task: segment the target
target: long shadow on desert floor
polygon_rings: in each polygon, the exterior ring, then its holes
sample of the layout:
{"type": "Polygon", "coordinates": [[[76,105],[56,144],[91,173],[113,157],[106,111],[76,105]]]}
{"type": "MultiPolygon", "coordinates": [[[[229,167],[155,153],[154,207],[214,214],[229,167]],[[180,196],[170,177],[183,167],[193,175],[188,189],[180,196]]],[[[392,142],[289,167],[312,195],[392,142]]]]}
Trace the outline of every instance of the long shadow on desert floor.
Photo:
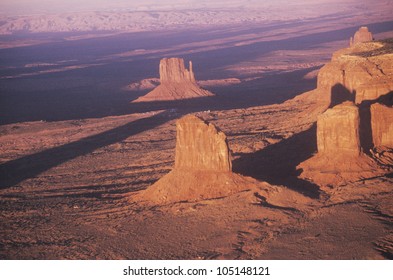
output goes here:
{"type": "Polygon", "coordinates": [[[313,125],[311,128],[295,135],[278,143],[270,145],[261,150],[254,153],[247,154],[243,154],[237,159],[233,161],[233,170],[238,173],[264,181],[274,185],[282,185],[301,193],[312,198],[320,198],[320,190],[318,186],[307,181],[297,178],[301,171],[297,170],[296,166],[300,163],[311,157],[316,151],[316,125],[313,125]]]}
{"type": "Polygon", "coordinates": [[[144,118],[133,121],[126,124],[104,132],[81,139],[77,141],[52,148],[30,155],[25,156],[14,160],[9,161],[0,165],[0,189],[5,189],[15,185],[27,179],[32,178],[51,168],[80,156],[88,154],[99,148],[107,146],[111,144],[119,142],[131,136],[153,128],[167,122],[169,118],[163,117],[164,112],[148,118],[144,118]]]}

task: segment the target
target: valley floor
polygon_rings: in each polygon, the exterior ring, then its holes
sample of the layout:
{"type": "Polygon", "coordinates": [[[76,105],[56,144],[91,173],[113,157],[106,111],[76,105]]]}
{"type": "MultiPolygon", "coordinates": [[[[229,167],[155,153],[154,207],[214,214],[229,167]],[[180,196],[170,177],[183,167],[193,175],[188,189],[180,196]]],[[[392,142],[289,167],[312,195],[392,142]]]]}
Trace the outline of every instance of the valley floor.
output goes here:
{"type": "Polygon", "coordinates": [[[183,112],[167,110],[103,118],[53,122],[28,122],[1,126],[0,151],[3,163],[1,169],[3,178],[0,189],[1,226],[0,257],[4,259],[377,259],[392,258],[393,240],[393,210],[392,191],[393,178],[387,176],[353,182],[333,190],[325,190],[298,178],[295,166],[315,153],[315,119],[319,109],[316,104],[291,100],[282,104],[230,110],[201,112],[196,114],[216,125],[227,134],[233,157],[233,167],[235,172],[303,193],[305,201],[299,201],[299,207],[286,207],[279,200],[274,204],[265,203],[251,190],[223,198],[192,203],[180,203],[163,206],[144,206],[133,201],[133,194],[148,187],[171,169],[174,163],[175,133],[175,121],[183,112]]]}

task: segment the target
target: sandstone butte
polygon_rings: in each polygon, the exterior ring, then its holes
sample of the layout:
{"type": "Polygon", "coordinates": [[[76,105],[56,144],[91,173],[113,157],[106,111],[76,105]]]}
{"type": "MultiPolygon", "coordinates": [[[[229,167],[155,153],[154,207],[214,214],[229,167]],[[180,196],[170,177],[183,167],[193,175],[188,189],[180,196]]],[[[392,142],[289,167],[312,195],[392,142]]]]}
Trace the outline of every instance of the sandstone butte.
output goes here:
{"type": "Polygon", "coordinates": [[[364,27],[364,25],[362,28],[361,26],[357,32],[355,32],[354,36],[350,38],[350,45],[351,47],[356,44],[361,43],[373,41],[373,36],[371,32],[369,32],[368,27],[364,27]]]}
{"type": "Polygon", "coordinates": [[[158,204],[164,204],[182,201],[194,201],[222,197],[245,190],[253,188],[260,183],[251,178],[241,176],[232,172],[231,157],[225,134],[217,129],[213,124],[207,124],[201,119],[193,115],[186,115],[177,121],[176,126],[177,135],[176,139],[175,166],[173,170],[148,188],[140,193],[139,199],[158,204]]]}
{"type": "Polygon", "coordinates": [[[393,163],[393,114],[392,102],[393,76],[393,45],[391,41],[383,42],[360,43],[348,49],[341,50],[335,53],[331,62],[323,67],[318,76],[318,86],[316,90],[310,93],[308,98],[317,96],[323,106],[331,107],[317,118],[317,154],[299,165],[298,168],[303,171],[301,177],[321,185],[336,185],[346,181],[351,181],[383,174],[392,169],[393,163]],[[366,139],[370,139],[372,143],[368,144],[366,139]]]}
{"type": "Polygon", "coordinates": [[[296,167],[303,171],[301,177],[323,186],[328,185],[334,186],[343,182],[348,181],[357,180],[363,177],[370,177],[385,173],[373,159],[364,154],[361,147],[360,134],[360,120],[359,109],[353,102],[347,101],[328,110],[319,116],[317,122],[317,154],[296,167]]]}
{"type": "Polygon", "coordinates": [[[196,82],[191,61],[189,63],[189,69],[186,69],[184,65],[184,60],[181,58],[163,58],[160,62],[159,68],[160,80],[160,85],[150,92],[143,96],[133,101],[134,102],[168,101],[212,96],[214,95],[212,93],[199,87],[196,82]]]}

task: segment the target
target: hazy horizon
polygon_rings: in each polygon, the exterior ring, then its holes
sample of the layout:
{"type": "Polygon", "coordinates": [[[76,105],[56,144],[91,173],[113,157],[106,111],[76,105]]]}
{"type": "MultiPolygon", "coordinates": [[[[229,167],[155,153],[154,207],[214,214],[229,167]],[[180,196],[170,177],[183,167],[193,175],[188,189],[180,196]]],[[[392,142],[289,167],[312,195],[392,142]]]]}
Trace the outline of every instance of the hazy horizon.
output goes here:
{"type": "MultiPolygon", "coordinates": [[[[253,0],[180,0],[132,0],[134,1],[120,0],[113,1],[109,0],[86,0],[82,2],[78,0],[68,0],[67,2],[60,0],[5,0],[0,2],[0,13],[4,14],[13,15],[41,13],[62,13],[88,11],[107,11],[120,10],[139,11],[162,10],[191,9],[198,9],[209,8],[213,9],[238,8],[260,8],[285,5],[289,6],[298,5],[309,4],[313,5],[339,1],[335,0],[317,0],[319,1],[305,0],[292,1],[284,0],[267,0],[263,1],[253,0]]],[[[349,1],[346,1],[340,1],[340,3],[349,1]]]]}
{"type": "Polygon", "coordinates": [[[43,13],[83,11],[121,10],[141,11],[163,9],[163,10],[172,9],[192,8],[215,7],[224,7],[238,5],[242,6],[245,2],[246,5],[253,4],[259,2],[254,0],[244,1],[235,0],[229,1],[215,0],[217,1],[199,0],[132,0],[134,1],[120,0],[115,1],[107,0],[86,0],[82,2],[78,0],[68,0],[67,2],[60,0],[5,0],[0,3],[1,11],[8,14],[37,13],[43,13]]]}

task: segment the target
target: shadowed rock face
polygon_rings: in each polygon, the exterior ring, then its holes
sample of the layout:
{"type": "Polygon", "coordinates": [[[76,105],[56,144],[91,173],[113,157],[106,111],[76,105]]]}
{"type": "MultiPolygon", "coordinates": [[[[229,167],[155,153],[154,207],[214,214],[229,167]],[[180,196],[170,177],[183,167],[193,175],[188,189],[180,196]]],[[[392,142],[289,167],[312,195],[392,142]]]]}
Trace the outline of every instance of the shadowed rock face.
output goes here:
{"type": "Polygon", "coordinates": [[[186,69],[184,65],[184,60],[180,58],[165,58],[160,61],[159,69],[160,77],[160,85],[144,96],[140,97],[133,102],[167,101],[172,100],[186,99],[210,96],[214,96],[212,93],[199,87],[196,82],[191,61],[189,63],[189,69],[186,69]]]}
{"type": "Polygon", "coordinates": [[[378,103],[374,103],[376,104],[371,105],[371,122],[373,143],[375,147],[386,147],[393,148],[393,108],[378,103]]]}
{"type": "Polygon", "coordinates": [[[223,132],[219,132],[214,125],[206,123],[197,117],[192,115],[189,115],[184,117],[177,122],[177,131],[176,148],[175,167],[176,169],[199,170],[222,171],[232,171],[230,156],[225,134],[223,132]]]}
{"type": "Polygon", "coordinates": [[[358,156],[360,152],[359,124],[360,120],[358,107],[351,102],[345,102],[342,104],[338,105],[333,108],[328,110],[318,117],[317,126],[317,141],[318,153],[333,157],[338,154],[354,156],[358,156]]]}
{"type": "Polygon", "coordinates": [[[371,32],[370,33],[367,27],[360,27],[358,31],[355,33],[353,39],[351,36],[350,45],[351,46],[352,46],[359,43],[368,42],[373,40],[373,36],[371,32]]]}

